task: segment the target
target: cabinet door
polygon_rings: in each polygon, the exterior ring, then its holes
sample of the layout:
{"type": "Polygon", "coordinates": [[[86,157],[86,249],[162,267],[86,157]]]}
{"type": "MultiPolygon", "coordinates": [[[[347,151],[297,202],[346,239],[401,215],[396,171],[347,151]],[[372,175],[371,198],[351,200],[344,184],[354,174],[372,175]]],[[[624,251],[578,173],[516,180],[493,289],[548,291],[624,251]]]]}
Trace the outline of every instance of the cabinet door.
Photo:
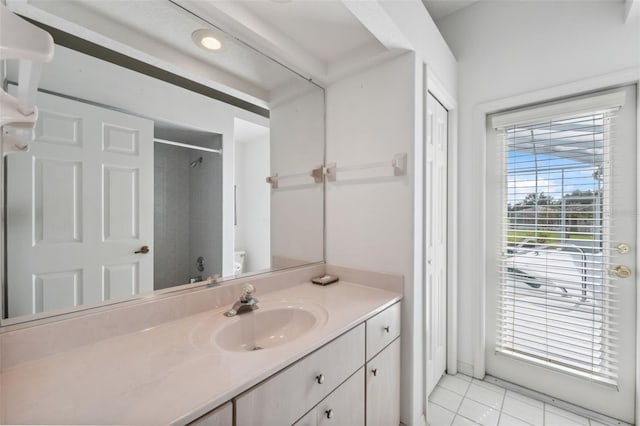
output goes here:
{"type": "Polygon", "coordinates": [[[364,399],[364,368],[361,368],[352,376],[319,404],[316,408],[318,426],[364,426],[364,416],[365,412],[364,399]]]}
{"type": "Polygon", "coordinates": [[[189,424],[189,426],[233,426],[233,407],[231,401],[222,406],[208,413],[189,424]]]}
{"type": "Polygon", "coordinates": [[[366,404],[367,422],[367,426],[386,426],[399,425],[400,421],[400,338],[398,338],[369,362],[366,367],[366,376],[367,399],[366,404]]]}

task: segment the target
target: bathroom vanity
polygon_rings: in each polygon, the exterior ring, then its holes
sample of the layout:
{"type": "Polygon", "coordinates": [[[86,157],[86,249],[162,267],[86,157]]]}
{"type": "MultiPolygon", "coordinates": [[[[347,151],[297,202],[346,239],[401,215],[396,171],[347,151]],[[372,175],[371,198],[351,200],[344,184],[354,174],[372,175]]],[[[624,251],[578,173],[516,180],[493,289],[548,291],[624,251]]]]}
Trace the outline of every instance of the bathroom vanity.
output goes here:
{"type": "MultiPolygon", "coordinates": [[[[0,419],[2,423],[131,424],[277,425],[303,425],[348,424],[387,425],[399,423],[401,277],[379,275],[371,280],[376,286],[362,285],[375,274],[365,273],[358,284],[345,280],[325,287],[311,284],[309,278],[326,268],[324,264],[225,284],[156,301],[155,317],[160,318],[187,305],[200,312],[109,338],[90,340],[79,334],[89,332],[97,318],[78,317],[59,325],[78,334],[58,334],[58,339],[66,340],[68,346],[54,353],[32,345],[40,332],[45,347],[49,333],[59,333],[54,322],[1,335],[3,369],[0,378],[2,393],[0,419]],[[257,288],[259,310],[232,317],[224,315],[248,280],[257,288]],[[21,357],[20,351],[27,351],[26,342],[41,354],[32,359],[21,357]]],[[[118,322],[130,320],[131,310],[142,309],[139,305],[92,314],[104,317],[101,329],[118,330],[118,322]]]]}
{"type": "Polygon", "coordinates": [[[235,426],[294,424],[298,426],[332,425],[364,425],[366,420],[366,425],[390,425],[399,423],[400,341],[400,303],[396,303],[368,320],[358,325],[332,341],[227,403],[193,422],[198,425],[233,425],[233,403],[236,411],[235,426]]]}
{"type": "Polygon", "coordinates": [[[317,425],[332,424],[353,425],[364,424],[365,406],[370,424],[395,424],[391,421],[394,417],[397,425],[399,421],[399,392],[400,354],[399,345],[400,325],[400,303],[396,304],[350,330],[293,365],[235,399],[237,426],[247,426],[259,424],[276,424],[317,425]],[[382,401],[386,401],[384,413],[374,410],[382,401]],[[310,410],[299,422],[294,423],[306,410],[310,410]],[[368,399],[365,404],[365,386],[368,399]]]}

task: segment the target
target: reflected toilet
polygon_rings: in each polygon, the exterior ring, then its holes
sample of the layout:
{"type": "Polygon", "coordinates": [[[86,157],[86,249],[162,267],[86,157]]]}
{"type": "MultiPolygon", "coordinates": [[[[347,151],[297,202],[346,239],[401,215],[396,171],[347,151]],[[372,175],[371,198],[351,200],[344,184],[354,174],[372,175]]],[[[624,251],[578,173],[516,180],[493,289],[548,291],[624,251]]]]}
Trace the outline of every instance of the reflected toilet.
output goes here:
{"type": "Polygon", "coordinates": [[[235,251],[234,254],[234,274],[237,275],[245,272],[245,260],[246,252],[244,251],[235,251]]]}

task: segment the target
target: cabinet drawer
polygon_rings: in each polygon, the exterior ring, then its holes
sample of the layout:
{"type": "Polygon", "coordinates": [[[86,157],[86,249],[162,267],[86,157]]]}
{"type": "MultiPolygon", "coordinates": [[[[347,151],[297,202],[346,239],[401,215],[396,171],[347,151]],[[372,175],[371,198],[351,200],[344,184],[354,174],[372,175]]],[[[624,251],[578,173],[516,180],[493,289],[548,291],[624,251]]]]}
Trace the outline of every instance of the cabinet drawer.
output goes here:
{"type": "Polygon", "coordinates": [[[365,416],[364,385],[364,367],[357,372],[319,404],[316,409],[318,426],[364,426],[365,416]]]}
{"type": "Polygon", "coordinates": [[[333,392],[323,400],[300,420],[293,425],[296,426],[364,426],[364,415],[365,411],[364,390],[363,386],[364,380],[364,366],[333,392]]]}
{"type": "Polygon", "coordinates": [[[290,425],[319,402],[348,377],[364,364],[365,329],[363,323],[313,353],[242,395],[236,399],[236,426],[273,425],[290,425]]]}
{"type": "Polygon", "coordinates": [[[366,389],[367,401],[366,405],[367,417],[367,426],[380,426],[399,425],[400,419],[400,338],[398,338],[367,363],[366,368],[366,389]]]}
{"type": "Polygon", "coordinates": [[[189,426],[233,426],[233,406],[231,402],[229,402],[208,413],[197,419],[189,424],[189,426]]]}
{"type": "Polygon", "coordinates": [[[401,317],[401,304],[397,303],[370,319],[366,323],[366,358],[369,360],[400,335],[401,317]]]}

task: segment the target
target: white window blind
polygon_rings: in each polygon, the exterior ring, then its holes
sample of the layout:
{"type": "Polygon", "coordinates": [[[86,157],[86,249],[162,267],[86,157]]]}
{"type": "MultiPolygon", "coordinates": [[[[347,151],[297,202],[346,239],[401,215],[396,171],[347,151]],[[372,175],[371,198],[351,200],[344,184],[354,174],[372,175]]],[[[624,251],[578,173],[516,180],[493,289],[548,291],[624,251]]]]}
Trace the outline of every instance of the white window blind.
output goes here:
{"type": "Polygon", "coordinates": [[[547,107],[492,117],[501,141],[504,169],[504,189],[502,231],[500,242],[499,271],[496,342],[497,352],[609,384],[615,385],[617,378],[616,292],[609,275],[611,252],[608,237],[610,205],[609,194],[613,183],[609,153],[615,133],[615,112],[609,95],[602,109],[591,99],[590,109],[584,110],[585,101],[573,113],[571,101],[551,109],[547,107]]]}

